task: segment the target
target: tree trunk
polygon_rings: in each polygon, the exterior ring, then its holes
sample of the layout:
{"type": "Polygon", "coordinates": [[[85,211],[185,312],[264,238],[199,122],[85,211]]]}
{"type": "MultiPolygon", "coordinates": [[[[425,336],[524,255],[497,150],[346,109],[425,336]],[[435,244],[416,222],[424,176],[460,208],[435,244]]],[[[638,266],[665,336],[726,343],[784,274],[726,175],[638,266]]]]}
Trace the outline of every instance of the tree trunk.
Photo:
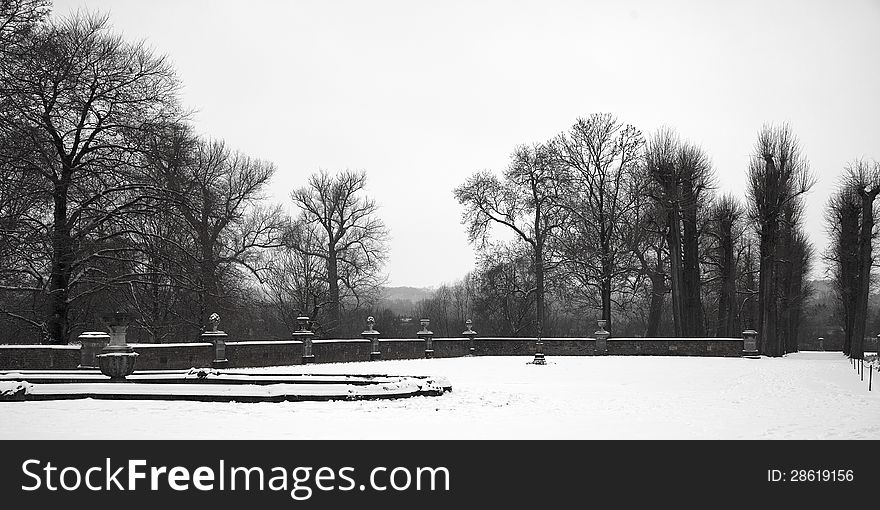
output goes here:
{"type": "Polygon", "coordinates": [[[864,340],[867,318],[868,298],[872,260],[871,245],[874,222],[873,213],[873,202],[878,192],[866,192],[861,190],[859,194],[862,200],[861,223],[859,232],[858,253],[858,269],[857,292],[855,299],[854,328],[853,327],[851,358],[862,359],[864,352],[864,340]]]}
{"type": "Polygon", "coordinates": [[[536,281],[536,335],[539,340],[543,338],[544,330],[544,282],[543,243],[536,243],[534,258],[536,281]]]}
{"type": "Polygon", "coordinates": [[[607,320],[605,328],[610,332],[612,325],[611,317],[612,301],[612,283],[611,278],[612,270],[609,251],[606,241],[602,241],[602,276],[601,285],[602,319],[607,320]]]}
{"type": "Polygon", "coordinates": [[[781,263],[779,270],[780,290],[781,288],[779,308],[780,307],[777,335],[778,334],[780,346],[780,354],[786,354],[791,351],[791,333],[790,328],[792,320],[792,303],[790,290],[792,283],[792,275],[790,243],[786,241],[787,248],[788,253],[785,254],[785,261],[781,263]]]}
{"type": "Polygon", "coordinates": [[[202,253],[202,259],[200,263],[200,269],[201,287],[199,295],[199,330],[202,331],[207,327],[208,316],[212,313],[220,313],[219,306],[219,288],[217,280],[217,269],[214,260],[214,255],[213,248],[214,242],[210,240],[203,240],[202,253]]]}
{"type": "Polygon", "coordinates": [[[705,324],[701,299],[701,289],[699,259],[699,242],[697,224],[697,210],[696,199],[690,191],[688,192],[688,205],[682,215],[682,223],[684,234],[682,239],[683,259],[682,277],[683,281],[683,291],[682,309],[684,326],[683,330],[684,336],[695,337],[706,337],[705,324]]]}
{"type": "Polygon", "coordinates": [[[719,299],[718,320],[716,336],[726,338],[738,336],[735,330],[736,310],[736,287],[735,283],[736,271],[733,242],[731,230],[731,226],[724,224],[722,228],[720,239],[720,271],[721,275],[719,299]]]}
{"type": "Polygon", "coordinates": [[[669,218],[668,224],[667,241],[669,248],[669,252],[672,300],[672,306],[674,329],[674,336],[679,337],[683,336],[684,332],[684,322],[682,310],[683,287],[682,276],[681,246],[680,237],[681,238],[679,217],[677,205],[673,204],[668,214],[669,218]]]}
{"type": "Polygon", "coordinates": [[[159,326],[161,322],[160,312],[160,290],[158,282],[158,275],[151,275],[151,322],[149,330],[151,342],[158,343],[161,339],[159,332],[159,326]]]}
{"type": "Polygon", "coordinates": [[[761,226],[760,243],[759,283],[758,306],[758,329],[759,333],[758,342],[759,351],[768,356],[780,356],[776,332],[776,299],[773,286],[774,280],[774,272],[775,238],[777,231],[775,220],[770,220],[761,226]]]}
{"type": "Polygon", "coordinates": [[[70,307],[69,298],[69,287],[74,256],[73,249],[73,243],[68,222],[68,180],[63,178],[62,182],[57,183],[53,191],[53,201],[54,205],[53,216],[52,249],[51,272],[49,282],[49,316],[47,322],[48,343],[55,344],[67,344],[69,340],[70,329],[69,318],[70,307]]]}
{"type": "Polygon", "coordinates": [[[666,285],[662,257],[658,249],[658,256],[656,270],[651,272],[649,276],[651,281],[652,290],[646,335],[649,338],[654,338],[659,336],[661,320],[662,320],[663,307],[668,289],[666,285]]]}
{"type": "Polygon", "coordinates": [[[340,295],[338,265],[338,257],[335,245],[331,244],[328,249],[327,270],[328,292],[327,317],[327,321],[323,326],[325,333],[329,335],[337,332],[340,324],[340,295]]]}
{"type": "Polygon", "coordinates": [[[851,355],[853,332],[855,321],[856,300],[858,284],[858,255],[859,233],[859,212],[855,210],[843,215],[840,220],[840,236],[838,241],[840,245],[837,248],[839,260],[839,268],[838,281],[844,323],[843,327],[844,331],[843,352],[847,355],[851,355]]]}

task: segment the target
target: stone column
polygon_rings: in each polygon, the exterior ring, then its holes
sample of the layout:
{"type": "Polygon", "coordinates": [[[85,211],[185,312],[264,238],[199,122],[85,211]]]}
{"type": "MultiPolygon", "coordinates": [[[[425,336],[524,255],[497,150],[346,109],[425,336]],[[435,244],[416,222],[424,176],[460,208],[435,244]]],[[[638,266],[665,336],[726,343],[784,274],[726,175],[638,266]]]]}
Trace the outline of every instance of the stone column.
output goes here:
{"type": "Polygon", "coordinates": [[[381,353],[379,343],[380,332],[374,330],[375,319],[371,315],[367,319],[367,329],[361,333],[362,337],[363,338],[371,342],[371,347],[370,360],[372,361],[381,359],[381,353]]]}
{"type": "Polygon", "coordinates": [[[475,356],[475,337],[477,336],[477,332],[472,329],[473,323],[472,319],[467,319],[465,323],[467,329],[461,334],[465,337],[469,339],[469,351],[468,356],[475,356]]]}
{"type": "Polygon", "coordinates": [[[430,319],[426,318],[419,319],[423,329],[416,334],[421,339],[425,341],[425,358],[429,359],[434,357],[434,351],[432,347],[433,332],[427,329],[430,323],[430,319]]]}
{"type": "Polygon", "coordinates": [[[315,363],[315,357],[313,353],[313,340],[315,335],[309,328],[309,316],[300,316],[296,318],[298,325],[298,330],[292,333],[293,340],[300,340],[303,344],[303,353],[302,358],[303,364],[315,363]]]}
{"type": "Polygon", "coordinates": [[[224,332],[218,329],[220,318],[218,313],[212,313],[209,319],[210,329],[199,336],[203,342],[212,343],[214,348],[214,357],[212,364],[212,368],[226,368],[230,365],[226,355],[226,342],[228,335],[224,332]]]}
{"type": "Polygon", "coordinates": [[[742,332],[743,342],[743,349],[742,356],[749,358],[759,358],[759,353],[757,347],[757,342],[758,332],[754,330],[750,329],[742,332]]]}
{"type": "Polygon", "coordinates": [[[83,332],[78,338],[81,344],[81,361],[78,368],[83,369],[97,369],[98,365],[96,357],[110,342],[110,335],[105,332],[83,332]]]}
{"type": "Polygon", "coordinates": [[[601,319],[597,321],[599,329],[594,333],[595,341],[595,355],[607,355],[607,340],[610,336],[610,333],[604,328],[607,323],[607,320],[601,319]]]}

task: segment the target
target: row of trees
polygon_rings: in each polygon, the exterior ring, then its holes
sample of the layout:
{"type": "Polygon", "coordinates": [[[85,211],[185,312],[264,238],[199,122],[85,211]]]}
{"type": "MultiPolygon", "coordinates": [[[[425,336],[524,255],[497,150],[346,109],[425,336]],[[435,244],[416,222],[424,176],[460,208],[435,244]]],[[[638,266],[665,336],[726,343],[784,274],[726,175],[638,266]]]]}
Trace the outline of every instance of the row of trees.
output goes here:
{"type": "MultiPolygon", "coordinates": [[[[225,328],[240,338],[285,337],[303,312],[315,319],[319,334],[350,337],[362,330],[364,314],[374,314],[384,334],[410,336],[404,315],[433,317],[432,329],[443,335],[458,335],[466,318],[473,318],[483,334],[528,336],[588,334],[595,318],[605,318],[616,335],[737,336],[745,327],[758,329],[762,352],[777,356],[797,349],[814,254],[803,229],[803,198],[814,182],[807,162],[789,126],[764,126],[746,168],[747,200],[716,194],[711,159],[700,147],[665,127],[649,136],[605,113],[578,119],[568,130],[545,142],[516,148],[504,173],[477,172],[455,190],[470,238],[481,254],[478,266],[463,281],[442,287],[406,314],[392,313],[378,303],[388,232],[367,192],[364,172],[317,172],[290,194],[296,215],[266,204],[264,194],[276,170],[272,163],[236,151],[222,140],[198,134],[178,96],[180,84],[169,59],[113,33],[106,17],[80,13],[61,19],[50,18],[48,0],[0,0],[0,321],[4,339],[65,343],[85,328],[95,327],[100,312],[123,308],[137,312],[136,339],[157,342],[196,337],[213,311],[236,316],[225,328]],[[508,231],[507,241],[493,234],[495,226],[508,231]]],[[[832,246],[825,256],[839,299],[847,353],[863,356],[880,169],[877,163],[855,162],[847,170],[827,210],[832,246]]]]}
{"type": "Polygon", "coordinates": [[[880,162],[859,160],[852,163],[845,169],[836,192],[830,199],[826,209],[827,228],[831,242],[825,257],[828,267],[830,279],[838,297],[838,315],[841,320],[844,333],[843,351],[855,359],[863,359],[868,316],[868,304],[873,262],[873,245],[876,241],[877,211],[877,197],[880,192],[880,162]]]}
{"type": "Polygon", "coordinates": [[[487,265],[479,272],[482,279],[499,270],[510,276],[524,269],[522,261],[529,259],[528,272],[508,294],[519,295],[534,305],[532,334],[547,334],[548,298],[566,309],[589,310],[613,324],[622,319],[627,328],[642,321],[643,329],[629,332],[658,337],[667,309],[674,336],[738,336],[744,327],[759,328],[764,353],[775,356],[797,349],[796,341],[813,253],[802,228],[802,195],[809,190],[813,179],[789,126],[764,126],[747,172],[750,185],[746,205],[732,197],[713,195],[714,174],[708,154],[666,127],[646,139],[639,130],[606,113],[580,119],[567,131],[547,142],[516,148],[502,177],[490,171],[477,172],[454,191],[465,211],[463,216],[470,238],[486,256],[504,259],[487,265]],[[512,233],[514,241],[501,242],[491,234],[496,225],[512,233]],[[633,316],[645,310],[641,321],[633,316]]]}
{"type": "Polygon", "coordinates": [[[291,330],[296,315],[307,312],[318,319],[320,330],[329,333],[341,328],[343,311],[380,284],[387,230],[376,215],[376,204],[364,196],[365,178],[363,172],[317,173],[290,195],[300,214],[294,217],[285,216],[280,206],[265,206],[264,193],[276,169],[272,163],[237,152],[223,141],[197,134],[178,98],[180,83],[168,59],[151,51],[143,42],[132,43],[111,31],[107,17],[80,12],[61,19],[50,18],[47,0],[3,0],[0,4],[0,254],[0,309],[7,336],[66,344],[76,332],[95,325],[100,312],[123,308],[136,312],[139,339],[154,341],[196,337],[211,312],[235,312],[237,334],[277,334],[281,323],[291,330]]]}

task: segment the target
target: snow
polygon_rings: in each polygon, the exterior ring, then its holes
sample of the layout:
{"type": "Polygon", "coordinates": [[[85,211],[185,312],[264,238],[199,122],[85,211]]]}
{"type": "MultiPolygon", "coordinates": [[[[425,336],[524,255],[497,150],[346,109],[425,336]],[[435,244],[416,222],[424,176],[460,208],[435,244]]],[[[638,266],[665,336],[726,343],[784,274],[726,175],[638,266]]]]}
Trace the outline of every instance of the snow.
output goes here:
{"type": "Polygon", "coordinates": [[[0,396],[20,395],[29,394],[34,386],[28,382],[20,381],[0,381],[0,396]]]}
{"type": "Polygon", "coordinates": [[[806,352],[781,357],[760,359],[651,356],[548,357],[548,366],[528,365],[529,357],[482,357],[327,364],[245,370],[250,373],[393,374],[446,376],[454,391],[439,397],[418,397],[399,400],[259,403],[206,403],[202,402],[77,400],[65,401],[0,402],[0,438],[159,438],[448,439],[566,438],[585,439],[880,439],[880,388],[867,392],[867,375],[862,382],[842,353],[806,352]]]}
{"type": "Polygon", "coordinates": [[[54,345],[38,344],[24,344],[20,345],[12,344],[0,345],[0,349],[8,349],[12,350],[25,349],[34,349],[67,350],[78,350],[81,348],[79,344],[54,345]]]}

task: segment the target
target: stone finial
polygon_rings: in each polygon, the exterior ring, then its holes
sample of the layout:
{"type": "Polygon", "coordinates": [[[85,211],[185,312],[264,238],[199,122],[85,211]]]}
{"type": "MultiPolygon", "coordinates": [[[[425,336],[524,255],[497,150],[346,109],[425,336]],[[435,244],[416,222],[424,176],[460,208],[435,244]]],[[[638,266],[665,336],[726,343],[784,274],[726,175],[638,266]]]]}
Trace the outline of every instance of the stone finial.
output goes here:
{"type": "Polygon", "coordinates": [[[373,316],[368,316],[366,321],[367,327],[367,332],[373,332],[374,330],[375,320],[373,316]]]}
{"type": "Polygon", "coordinates": [[[212,313],[209,317],[210,331],[213,332],[217,332],[218,330],[219,325],[220,321],[220,316],[216,313],[212,313]]]}
{"type": "Polygon", "coordinates": [[[473,330],[473,321],[469,318],[465,321],[466,329],[462,334],[464,336],[469,339],[469,344],[468,355],[471,356],[475,355],[476,352],[474,340],[478,333],[473,330]]]}
{"type": "Polygon", "coordinates": [[[422,327],[421,333],[422,332],[426,333],[428,332],[428,328],[430,324],[430,319],[428,318],[423,318],[419,320],[422,327]]]}
{"type": "Polygon", "coordinates": [[[298,331],[309,331],[309,317],[303,315],[296,318],[298,327],[298,331]]]}
{"type": "Polygon", "coordinates": [[[101,318],[109,327],[120,326],[127,326],[134,318],[134,314],[124,311],[114,311],[101,314],[101,318]]]}

